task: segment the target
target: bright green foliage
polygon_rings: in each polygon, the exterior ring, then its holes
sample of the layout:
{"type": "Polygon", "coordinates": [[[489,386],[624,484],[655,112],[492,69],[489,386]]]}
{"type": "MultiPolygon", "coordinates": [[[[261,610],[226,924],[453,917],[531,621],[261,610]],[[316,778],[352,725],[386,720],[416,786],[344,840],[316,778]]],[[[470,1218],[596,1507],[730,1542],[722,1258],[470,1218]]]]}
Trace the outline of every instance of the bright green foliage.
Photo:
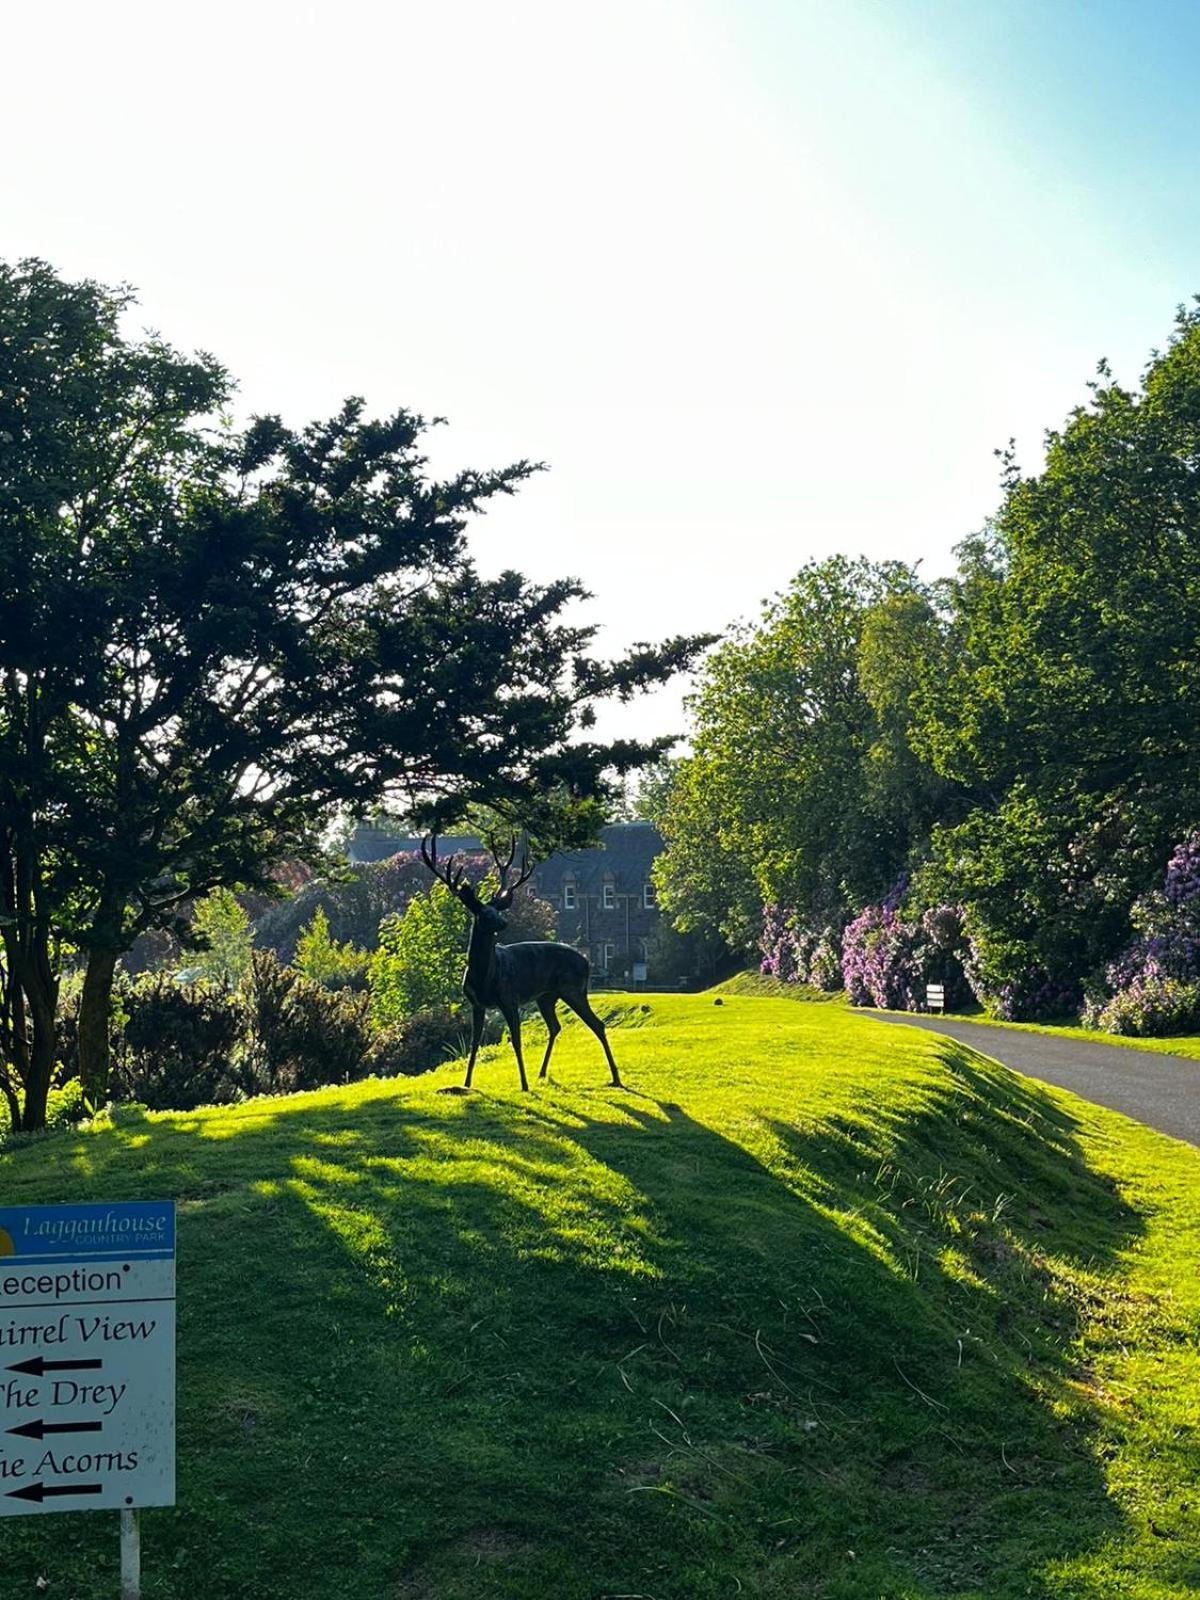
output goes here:
{"type": "Polygon", "coordinates": [[[189,959],[191,966],[198,968],[201,976],[228,989],[236,987],[249,971],[253,946],[253,937],[249,916],[229,889],[217,888],[196,903],[191,931],[203,943],[189,959]]]}
{"type": "MultiPolygon", "coordinates": [[[[655,870],[662,901],[681,928],[717,927],[735,944],[747,944],[763,901],[781,901],[814,916],[828,916],[885,891],[905,864],[915,831],[929,825],[907,776],[913,763],[896,737],[896,717],[877,682],[871,694],[860,680],[860,657],[869,620],[880,607],[905,608],[922,617],[928,608],[913,572],[899,563],[875,563],[838,557],[804,567],[783,594],[767,605],[757,624],[740,629],[708,659],[694,704],[694,754],[675,769],[659,819],[670,848],[655,870]]],[[[879,659],[885,644],[877,633],[872,652],[879,659]]]]}
{"type": "MultiPolygon", "coordinates": [[[[155,1600],[343,1600],[348,1588],[374,1600],[583,1600],[636,1595],[666,1600],[1179,1600],[1193,1590],[1200,1521],[1196,1484],[1200,1398],[1200,1153],[1006,1070],[943,1038],[880,1026],[846,1008],[726,995],[604,997],[627,1092],[609,1090],[595,1038],[571,1023],[556,1047],[553,1083],[521,1096],[506,1047],[485,1053],[471,1097],[437,1092],[461,1082],[461,1062],[423,1079],[377,1082],[177,1116],[120,1112],[112,1126],[63,1132],[0,1157],[6,1204],[157,1194],[180,1197],[180,1505],[145,1517],[146,1570],[155,1600]]],[[[4,1522],[4,1583],[14,1596],[34,1593],[39,1576],[75,1600],[110,1600],[116,1589],[114,1534],[109,1518],[17,1518],[4,1522]]]]}
{"type": "Polygon", "coordinates": [[[368,975],[373,1021],[384,1027],[396,1024],[422,1008],[445,1006],[460,999],[470,917],[460,901],[439,881],[425,893],[414,896],[401,915],[386,918],[380,926],[380,946],[369,958],[368,975]]]}
{"type": "Polygon", "coordinates": [[[293,964],[304,977],[328,988],[343,987],[354,983],[366,974],[369,953],[348,943],[339,943],[331,937],[328,918],[323,907],[318,905],[311,921],[300,934],[293,964]]]}
{"type": "Polygon", "coordinates": [[[1200,689],[1200,310],[1181,311],[1169,349],[1150,360],[1139,392],[1114,383],[1102,365],[1090,404],[1074,411],[1062,430],[1048,435],[1045,468],[1024,478],[1009,461],[1005,503],[989,533],[965,547],[938,646],[926,653],[921,695],[914,700],[910,728],[917,751],[967,790],[975,804],[961,824],[942,830],[935,845],[942,894],[958,883],[990,950],[994,984],[1016,965],[1039,965],[1060,985],[1076,984],[1129,938],[1129,906],[1159,875],[1171,849],[1200,819],[1200,768],[1194,760],[1200,689]]]}

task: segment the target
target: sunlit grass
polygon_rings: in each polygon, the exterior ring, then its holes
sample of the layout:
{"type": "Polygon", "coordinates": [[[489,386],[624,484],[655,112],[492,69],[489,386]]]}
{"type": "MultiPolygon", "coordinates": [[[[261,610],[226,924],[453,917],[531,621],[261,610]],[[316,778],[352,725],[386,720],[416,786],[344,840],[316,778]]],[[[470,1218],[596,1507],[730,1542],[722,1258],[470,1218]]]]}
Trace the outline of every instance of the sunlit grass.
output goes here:
{"type": "Polygon", "coordinates": [[[982,1023],[991,1026],[1073,1039],[1091,1041],[1127,1048],[1200,1060],[1200,1035],[1175,1035],[1158,1038],[1127,1037],[1087,1028],[1069,1018],[1047,1023],[1021,1023],[1000,1021],[980,1012],[945,1013],[948,1020],[982,1023]]]}
{"type": "MultiPolygon", "coordinates": [[[[556,1045],[553,1082],[522,1096],[506,1044],[484,1054],[472,1096],[455,1095],[462,1064],[429,1076],[170,1116],[121,1111],[110,1126],[56,1134],[0,1156],[4,1202],[170,1195],[180,1199],[180,1506],[145,1516],[147,1600],[322,1600],[351,1593],[382,1600],[773,1596],[1167,1599],[1200,1580],[1198,1515],[1200,1154],[926,1034],[884,1029],[842,1007],[728,992],[720,996],[603,997],[627,1091],[610,1090],[596,1040],[572,1025],[556,1045]]],[[[115,1534],[97,1514],[0,1523],[0,1568],[18,1596],[45,1575],[54,1593],[90,1600],[115,1593],[115,1534]]],[[[539,1029],[527,1028],[528,1056],[540,1060],[539,1029]]]]}

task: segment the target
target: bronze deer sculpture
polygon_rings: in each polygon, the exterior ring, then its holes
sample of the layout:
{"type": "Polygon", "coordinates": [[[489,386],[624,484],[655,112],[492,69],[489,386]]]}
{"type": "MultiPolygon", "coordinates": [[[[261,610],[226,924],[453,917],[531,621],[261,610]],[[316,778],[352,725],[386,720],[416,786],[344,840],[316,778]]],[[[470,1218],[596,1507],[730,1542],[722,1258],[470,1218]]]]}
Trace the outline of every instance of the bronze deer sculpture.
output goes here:
{"type": "Polygon", "coordinates": [[[516,856],[516,839],[505,863],[493,852],[499,876],[499,888],[489,901],[483,901],[465,878],[465,865],[455,867],[454,858],[439,863],[436,833],[421,842],[421,856],[426,866],[464,905],[473,919],[462,990],[472,1007],[472,1039],[464,1086],[469,1090],[487,1009],[499,1008],[508,1028],[518,1066],[522,1091],[528,1089],[521,1045],[521,1005],[536,1001],[550,1033],[538,1080],[546,1077],[555,1040],[561,1029],[555,1008],[559,999],[575,1012],[601,1043],[610,1068],[612,1085],[622,1085],[602,1022],[588,1003],[589,962],[582,953],[560,942],[526,941],[498,947],[497,938],[507,925],[501,913],[511,905],[515,891],[531,877],[533,869],[526,854],[517,879],[510,883],[508,877],[516,856]]]}

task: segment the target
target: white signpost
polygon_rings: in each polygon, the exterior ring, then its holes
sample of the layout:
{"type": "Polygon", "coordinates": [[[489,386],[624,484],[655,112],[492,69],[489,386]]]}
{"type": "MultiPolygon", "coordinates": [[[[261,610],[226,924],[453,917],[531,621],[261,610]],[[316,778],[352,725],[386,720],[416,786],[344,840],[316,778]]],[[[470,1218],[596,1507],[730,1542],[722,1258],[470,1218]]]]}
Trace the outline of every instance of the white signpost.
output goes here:
{"type": "Polygon", "coordinates": [[[175,1367],[175,1218],[173,1201],[0,1208],[0,1516],[111,1508],[122,1511],[122,1598],[135,1600],[139,1592],[137,1507],[174,1505],[175,1367]]]}

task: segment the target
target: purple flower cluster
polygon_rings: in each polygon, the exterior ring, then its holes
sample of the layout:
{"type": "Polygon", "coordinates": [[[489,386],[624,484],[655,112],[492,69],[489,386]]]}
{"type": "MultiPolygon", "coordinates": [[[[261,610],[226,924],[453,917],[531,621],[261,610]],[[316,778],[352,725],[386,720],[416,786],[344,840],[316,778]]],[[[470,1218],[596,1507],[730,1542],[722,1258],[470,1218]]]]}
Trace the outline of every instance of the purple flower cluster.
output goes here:
{"type": "Polygon", "coordinates": [[[762,952],[760,971],[784,982],[804,983],[823,990],[837,990],[841,985],[840,944],[837,929],[831,925],[815,928],[802,925],[795,912],[773,904],[764,907],[760,948],[762,952]]]}
{"type": "Polygon", "coordinates": [[[1164,898],[1174,907],[1189,908],[1193,916],[1200,903],[1200,831],[1196,831],[1179,844],[1168,862],[1163,889],[1164,898]]]}
{"type": "Polygon", "coordinates": [[[842,969],[845,988],[852,1003],[890,1009],[925,1010],[927,985],[932,982],[944,984],[948,1006],[960,1003],[967,992],[963,973],[964,921],[962,907],[943,905],[927,909],[917,920],[905,919],[899,907],[906,885],[902,882],[880,905],[869,906],[845,928],[842,945],[842,969]]]}
{"type": "Polygon", "coordinates": [[[961,906],[936,906],[913,918],[906,918],[901,908],[908,881],[902,878],[881,903],[867,907],[842,931],[830,923],[820,927],[808,926],[796,912],[775,903],[764,907],[760,970],[785,982],[805,983],[827,991],[844,986],[852,1003],[892,1009],[925,1010],[927,983],[940,981],[946,988],[947,1004],[959,1004],[969,994],[962,966],[965,951],[964,916],[961,906]]]}
{"type": "Polygon", "coordinates": [[[1041,968],[1033,968],[1002,985],[986,1002],[992,1015],[1002,1021],[1034,1021],[1073,1016],[1078,1006],[1078,991],[1053,981],[1041,968]]]}
{"type": "Polygon", "coordinates": [[[1161,891],[1143,896],[1130,913],[1140,936],[1105,968],[1103,988],[1088,994],[1082,1013],[1084,1024],[1120,1034],[1150,1036],[1186,1030],[1200,1023],[1200,832],[1193,832],[1177,846],[1168,863],[1161,891]]]}
{"type": "Polygon", "coordinates": [[[924,981],[916,953],[921,933],[919,924],[904,923],[895,904],[885,903],[869,906],[845,928],[842,947],[842,968],[845,987],[851,1003],[890,1009],[915,1010],[924,1002],[924,981]]]}
{"type": "Polygon", "coordinates": [[[1083,1018],[1086,1025],[1099,1027],[1111,1033],[1126,1036],[1156,1036],[1196,1031],[1200,1026],[1200,982],[1187,982],[1176,978],[1141,975],[1102,1004],[1093,999],[1085,1008],[1083,1018]]]}

